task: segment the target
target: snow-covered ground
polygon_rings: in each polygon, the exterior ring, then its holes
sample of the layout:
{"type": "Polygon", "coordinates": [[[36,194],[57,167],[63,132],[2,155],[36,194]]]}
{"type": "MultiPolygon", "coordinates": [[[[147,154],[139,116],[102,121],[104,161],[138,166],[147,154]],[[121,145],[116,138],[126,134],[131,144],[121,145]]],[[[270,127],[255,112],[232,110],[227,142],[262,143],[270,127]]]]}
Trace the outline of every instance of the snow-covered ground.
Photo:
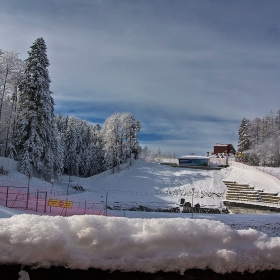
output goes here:
{"type": "MultiPolygon", "coordinates": [[[[195,188],[194,195],[194,204],[199,203],[202,205],[219,206],[221,202],[221,198],[214,194],[223,195],[226,189],[222,181],[225,175],[221,171],[186,169],[180,169],[154,163],[147,163],[143,161],[136,161],[134,165],[127,170],[101,179],[96,181],[91,185],[82,185],[87,189],[93,191],[92,199],[96,201],[100,201],[104,200],[104,194],[108,193],[107,202],[109,206],[113,207],[120,204],[122,210],[141,205],[154,209],[160,208],[167,209],[173,206],[178,206],[181,198],[192,201],[192,188],[195,188]]],[[[85,199],[89,197],[88,192],[78,196],[85,199]]]]}
{"type": "MultiPolygon", "coordinates": [[[[31,211],[20,209],[15,210],[0,206],[0,263],[16,263],[46,267],[53,265],[63,265],[73,268],[86,269],[90,267],[114,270],[154,272],[159,270],[168,271],[183,271],[190,268],[209,269],[221,273],[235,271],[239,272],[272,269],[280,269],[280,218],[278,214],[271,215],[195,214],[193,220],[190,213],[181,213],[126,211],[131,206],[143,205],[156,208],[160,205],[164,209],[178,204],[181,198],[209,207],[222,207],[222,197],[226,190],[222,180],[230,180],[253,185],[261,189],[278,192],[280,188],[276,181],[259,172],[232,167],[221,170],[202,170],[173,168],[155,163],[136,161],[130,168],[82,186],[89,191],[70,195],[68,183],[57,183],[53,185],[35,178],[30,179],[30,193],[34,192],[38,189],[52,191],[55,196],[58,191],[68,191],[67,200],[91,202],[104,213],[105,202],[110,208],[119,206],[119,210],[108,210],[108,215],[121,217],[108,217],[93,215],[85,215],[66,217],[58,216],[54,217],[43,215],[23,214],[31,211]],[[195,188],[193,198],[191,188],[195,188]]],[[[0,176],[0,185],[5,186],[17,185],[25,186],[29,179],[17,172],[11,172],[6,176],[0,176]]],[[[60,198],[66,199],[65,195],[60,198]]]]}

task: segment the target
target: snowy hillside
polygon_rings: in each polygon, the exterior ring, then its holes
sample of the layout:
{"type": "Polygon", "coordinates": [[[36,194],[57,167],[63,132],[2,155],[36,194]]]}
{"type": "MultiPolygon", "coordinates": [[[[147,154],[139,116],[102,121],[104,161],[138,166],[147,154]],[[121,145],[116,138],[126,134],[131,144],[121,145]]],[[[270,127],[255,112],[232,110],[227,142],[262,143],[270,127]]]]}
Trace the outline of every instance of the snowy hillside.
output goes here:
{"type": "MultiPolygon", "coordinates": [[[[91,184],[84,184],[83,187],[93,192],[92,199],[96,201],[104,200],[104,193],[108,193],[108,205],[112,207],[116,206],[121,203],[121,209],[128,209],[133,206],[142,205],[153,209],[174,207],[179,205],[180,197],[190,201],[192,198],[192,188],[195,188],[194,195],[194,202],[203,205],[209,205],[219,207],[221,201],[220,196],[223,195],[226,189],[222,181],[225,176],[225,172],[209,170],[179,169],[155,163],[147,163],[143,161],[136,161],[133,166],[126,170],[98,180],[91,184]]],[[[88,199],[90,193],[79,194],[80,198],[88,199]]]]}
{"type": "MultiPolygon", "coordinates": [[[[239,272],[272,269],[280,269],[280,215],[225,215],[195,214],[193,220],[190,213],[125,211],[127,206],[137,202],[148,205],[159,204],[167,206],[171,203],[176,204],[182,196],[191,200],[191,188],[195,188],[194,202],[208,205],[221,204],[219,194],[225,191],[223,179],[254,183],[264,189],[279,190],[279,185],[264,174],[232,167],[222,170],[207,170],[179,169],[157,164],[138,161],[128,169],[95,181],[82,187],[91,191],[68,195],[68,199],[93,200],[103,205],[107,193],[108,206],[122,203],[121,210],[108,210],[108,215],[125,217],[110,217],[87,215],[66,217],[20,214],[21,209],[13,210],[1,206],[0,241],[0,263],[16,263],[46,267],[53,265],[60,265],[72,268],[86,269],[90,267],[113,270],[154,272],[159,271],[183,271],[191,268],[208,269],[221,273],[235,271],[239,272]]],[[[68,183],[57,183],[53,186],[33,177],[30,182],[31,193],[37,188],[55,192],[66,190],[68,183]]],[[[1,186],[12,182],[21,186],[28,179],[16,172],[11,171],[9,175],[0,177],[1,186]]]]}
{"type": "MultiPolygon", "coordinates": [[[[107,205],[111,208],[125,210],[142,205],[151,209],[168,209],[179,206],[180,199],[182,198],[194,204],[199,203],[201,207],[216,208],[224,208],[222,201],[224,197],[227,189],[222,180],[237,181],[241,183],[247,183],[259,189],[280,192],[280,185],[264,173],[230,167],[222,170],[209,170],[181,168],[176,168],[156,163],[149,163],[142,161],[136,161],[130,168],[115,174],[87,183],[76,183],[81,185],[88,191],[74,196],[76,198],[93,201],[95,203],[105,202],[105,198],[107,193],[107,205]]],[[[124,215],[135,217],[145,217],[146,213],[134,213],[127,211],[124,215]]],[[[119,216],[124,214],[108,210],[108,214],[119,216]]],[[[58,184],[65,192],[67,188],[68,182],[65,184],[58,184]]],[[[74,186],[76,182],[71,182],[74,186]]]]}
{"type": "MultiPolygon", "coordinates": [[[[68,209],[63,215],[88,214],[105,214],[105,204],[108,207],[107,214],[112,216],[143,217],[166,217],[172,213],[149,213],[141,211],[127,211],[131,209],[138,210],[142,207],[156,211],[160,210],[163,211],[178,207],[182,198],[187,202],[195,204],[199,203],[201,207],[222,209],[224,207],[222,201],[225,197],[226,187],[222,180],[236,181],[240,183],[248,183],[257,189],[276,192],[280,192],[280,181],[274,180],[269,176],[264,173],[240,168],[230,167],[220,170],[208,170],[181,168],[175,168],[160,164],[141,161],[136,161],[128,169],[122,170],[114,174],[103,177],[98,176],[94,177],[90,180],[85,180],[81,178],[70,177],[64,176],[62,181],[56,182],[53,185],[49,183],[36,178],[31,178],[29,191],[30,195],[28,210],[16,208],[27,213],[35,213],[36,198],[39,192],[47,192],[47,196],[40,198],[36,208],[40,214],[43,210],[45,201],[49,199],[55,199],[71,201],[73,205],[72,209],[68,209]],[[77,186],[82,188],[85,191],[76,191],[77,186]]],[[[0,196],[3,205],[5,205],[6,195],[7,188],[2,186],[10,186],[18,187],[13,190],[15,195],[9,199],[8,206],[25,208],[26,203],[19,204],[17,200],[21,193],[27,192],[28,178],[24,175],[15,171],[10,171],[8,175],[4,176],[0,176],[0,185],[2,189],[0,196]]],[[[46,207],[46,214],[51,215],[62,215],[61,209],[46,207]]]]}

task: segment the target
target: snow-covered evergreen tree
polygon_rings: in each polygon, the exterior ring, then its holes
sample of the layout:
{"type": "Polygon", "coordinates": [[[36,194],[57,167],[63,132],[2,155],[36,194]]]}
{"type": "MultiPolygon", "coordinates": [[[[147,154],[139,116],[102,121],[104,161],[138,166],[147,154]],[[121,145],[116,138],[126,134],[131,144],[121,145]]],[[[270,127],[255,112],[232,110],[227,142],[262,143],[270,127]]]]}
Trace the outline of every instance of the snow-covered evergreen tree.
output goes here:
{"type": "Polygon", "coordinates": [[[276,166],[279,166],[280,164],[280,110],[278,110],[277,114],[276,112],[275,120],[275,124],[276,136],[275,134],[276,145],[275,150],[277,151],[276,160],[276,166]]]}
{"type": "Polygon", "coordinates": [[[275,128],[277,136],[278,138],[280,135],[280,110],[278,110],[275,117],[275,128]]]}
{"type": "Polygon", "coordinates": [[[273,136],[275,132],[274,129],[274,121],[273,112],[271,111],[270,113],[263,118],[262,123],[262,142],[264,142],[268,139],[273,136]]]}
{"type": "Polygon", "coordinates": [[[116,167],[121,164],[122,146],[121,140],[122,134],[121,125],[120,118],[121,120],[121,115],[120,113],[116,113],[108,118],[105,122],[102,131],[102,139],[104,151],[104,162],[106,169],[108,169],[113,168],[113,172],[115,167],[116,167]]]}
{"type": "Polygon", "coordinates": [[[54,168],[56,171],[56,176],[59,177],[62,175],[64,168],[64,154],[65,156],[64,141],[63,135],[57,130],[56,140],[57,142],[57,148],[55,154],[54,168]]]}
{"type": "Polygon", "coordinates": [[[141,146],[139,145],[138,138],[138,132],[139,132],[141,128],[141,124],[139,120],[135,120],[133,116],[133,124],[131,128],[132,130],[131,144],[132,150],[133,155],[134,153],[134,158],[137,159],[138,159],[140,154],[142,150],[141,146]]]}
{"type": "Polygon", "coordinates": [[[239,137],[238,142],[238,152],[242,152],[243,153],[242,160],[247,161],[249,156],[249,152],[252,147],[250,130],[251,128],[250,120],[243,118],[240,125],[238,132],[239,137]]]}
{"type": "Polygon", "coordinates": [[[64,147],[65,151],[64,164],[65,172],[70,175],[79,175],[80,156],[78,153],[78,147],[79,143],[78,142],[79,138],[77,129],[78,125],[77,124],[77,120],[73,117],[71,117],[67,116],[66,121],[67,125],[66,130],[64,136],[64,147]]]}
{"type": "Polygon", "coordinates": [[[97,138],[95,127],[83,120],[79,126],[80,130],[80,135],[82,136],[81,143],[79,149],[80,149],[81,159],[80,163],[79,172],[82,176],[87,177],[94,175],[98,173],[97,160],[97,152],[96,148],[97,138]]]}
{"type": "Polygon", "coordinates": [[[257,117],[251,122],[244,118],[241,123],[239,130],[239,137],[238,150],[243,152],[242,161],[246,162],[253,165],[275,166],[279,166],[280,162],[280,149],[279,151],[280,143],[280,112],[277,112],[275,117],[272,111],[262,119],[257,117]]]}
{"type": "Polygon", "coordinates": [[[21,171],[30,176],[35,167],[47,180],[56,177],[65,172],[70,175],[92,176],[110,168],[117,166],[133,156],[137,158],[141,150],[138,140],[138,133],[141,127],[140,122],[130,113],[117,113],[107,119],[103,128],[98,124],[94,126],[84,120],[69,116],[65,118],[60,114],[55,118],[54,113],[54,102],[50,88],[50,80],[48,70],[49,63],[46,52],[47,49],[43,38],[38,38],[31,47],[28,58],[23,62],[17,58],[17,52],[4,52],[0,49],[0,156],[7,156],[21,161],[21,171]]]}
{"type": "Polygon", "coordinates": [[[143,149],[142,147],[142,149],[140,157],[143,158],[144,158],[144,159],[149,157],[151,152],[146,144],[143,149]]]}
{"type": "Polygon", "coordinates": [[[102,131],[102,143],[104,151],[104,161],[106,169],[113,168],[117,166],[126,161],[127,158],[130,158],[133,153],[136,159],[140,151],[140,147],[137,139],[138,135],[137,134],[141,127],[139,121],[135,119],[133,115],[129,113],[116,113],[108,118],[105,122],[102,131]]]}
{"type": "Polygon", "coordinates": [[[105,171],[106,169],[104,165],[104,152],[102,142],[103,144],[102,139],[101,126],[98,124],[96,124],[93,129],[93,138],[94,152],[91,167],[92,175],[98,174],[99,173],[105,171]]]}
{"type": "Polygon", "coordinates": [[[101,128],[99,124],[94,126],[86,121],[72,116],[68,116],[64,117],[60,114],[56,118],[56,123],[59,133],[61,140],[61,145],[63,146],[64,162],[64,172],[70,175],[80,175],[86,177],[94,175],[104,171],[104,167],[103,165],[104,159],[102,143],[101,136],[101,128]]]}
{"type": "Polygon", "coordinates": [[[247,158],[245,157],[251,165],[259,165],[259,157],[257,152],[256,152],[262,140],[262,121],[260,118],[256,117],[250,124],[250,135],[251,149],[249,155],[247,155],[247,158]]]}
{"type": "Polygon", "coordinates": [[[257,153],[260,159],[260,165],[271,166],[275,166],[279,164],[279,140],[277,137],[277,130],[276,119],[274,116],[273,111],[269,111],[271,112],[263,118],[262,125],[262,141],[260,145],[259,145],[257,149],[257,153]]]}
{"type": "Polygon", "coordinates": [[[161,158],[162,157],[162,153],[160,148],[159,148],[156,154],[157,159],[158,158],[161,158]]]}
{"type": "Polygon", "coordinates": [[[262,120],[258,117],[256,117],[251,123],[251,138],[252,147],[256,147],[257,146],[261,143],[262,139],[262,120]]]}
{"type": "Polygon", "coordinates": [[[129,158],[131,161],[132,153],[136,159],[139,152],[138,153],[139,144],[137,138],[138,140],[138,133],[140,130],[141,126],[139,121],[135,119],[135,117],[130,113],[122,113],[120,116],[121,129],[122,133],[121,132],[122,138],[123,149],[122,156],[123,160],[125,161],[129,158]]]}
{"type": "Polygon", "coordinates": [[[38,38],[33,44],[30,51],[28,52],[29,56],[25,61],[25,69],[23,78],[19,85],[19,101],[20,119],[18,123],[18,146],[21,162],[22,160],[22,172],[30,176],[30,165],[34,166],[37,170],[41,170],[46,180],[58,175],[61,171],[56,169],[55,161],[61,160],[57,158],[58,154],[57,132],[54,117],[54,102],[50,88],[50,81],[48,69],[49,63],[47,55],[45,42],[43,38],[38,38]]]}

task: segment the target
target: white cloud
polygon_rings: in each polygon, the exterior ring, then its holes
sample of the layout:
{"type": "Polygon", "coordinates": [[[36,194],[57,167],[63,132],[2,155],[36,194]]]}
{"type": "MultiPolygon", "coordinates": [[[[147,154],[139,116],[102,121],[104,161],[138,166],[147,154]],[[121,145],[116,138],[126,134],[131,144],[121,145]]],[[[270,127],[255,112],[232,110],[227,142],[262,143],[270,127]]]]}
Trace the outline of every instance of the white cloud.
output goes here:
{"type": "MultiPolygon", "coordinates": [[[[182,125],[199,118],[211,116],[212,122],[197,122],[190,127],[196,127],[199,131],[212,130],[213,136],[222,129],[216,122],[225,120],[232,123],[245,117],[249,118],[262,117],[272,109],[275,113],[279,109],[277,101],[278,97],[280,67],[279,40],[273,38],[278,34],[279,19],[275,12],[280,5],[276,2],[268,6],[258,1],[251,10],[251,3],[240,1],[211,4],[206,0],[199,3],[164,1],[141,1],[141,6],[138,2],[124,1],[59,1],[53,1],[45,5],[40,2],[29,1],[27,6],[16,5],[13,1],[5,1],[0,13],[1,49],[13,49],[21,53],[21,57],[25,58],[30,45],[38,37],[45,37],[50,63],[50,73],[55,101],[60,108],[66,101],[96,103],[111,106],[111,113],[121,107],[123,111],[137,111],[140,121],[143,117],[146,127],[142,129],[153,133],[153,128],[148,123],[155,123],[159,130],[164,130],[165,124],[173,121],[170,130],[179,131],[187,136],[191,133],[186,129],[182,132],[182,125]]],[[[210,141],[205,138],[205,146],[209,145],[210,141]]],[[[236,125],[228,124],[231,131],[236,125]]],[[[86,114],[84,109],[76,114],[86,114]]],[[[225,134],[224,141],[229,136],[225,134]]]]}

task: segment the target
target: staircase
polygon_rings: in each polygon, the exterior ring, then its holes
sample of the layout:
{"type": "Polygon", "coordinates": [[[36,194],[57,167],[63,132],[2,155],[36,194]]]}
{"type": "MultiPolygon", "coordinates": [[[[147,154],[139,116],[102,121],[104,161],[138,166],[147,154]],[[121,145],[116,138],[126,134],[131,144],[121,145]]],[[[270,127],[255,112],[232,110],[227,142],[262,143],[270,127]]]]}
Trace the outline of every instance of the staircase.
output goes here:
{"type": "Polygon", "coordinates": [[[255,190],[254,187],[253,187],[248,184],[240,184],[236,182],[232,181],[223,181],[224,183],[227,187],[226,200],[237,200],[241,201],[260,202],[278,204],[280,200],[280,197],[279,197],[277,192],[270,192],[258,190],[255,190]]]}
{"type": "Polygon", "coordinates": [[[273,203],[278,204],[280,200],[280,196],[279,198],[278,193],[274,192],[276,193],[270,193],[262,191],[261,192],[262,201],[266,203],[273,203]]]}

